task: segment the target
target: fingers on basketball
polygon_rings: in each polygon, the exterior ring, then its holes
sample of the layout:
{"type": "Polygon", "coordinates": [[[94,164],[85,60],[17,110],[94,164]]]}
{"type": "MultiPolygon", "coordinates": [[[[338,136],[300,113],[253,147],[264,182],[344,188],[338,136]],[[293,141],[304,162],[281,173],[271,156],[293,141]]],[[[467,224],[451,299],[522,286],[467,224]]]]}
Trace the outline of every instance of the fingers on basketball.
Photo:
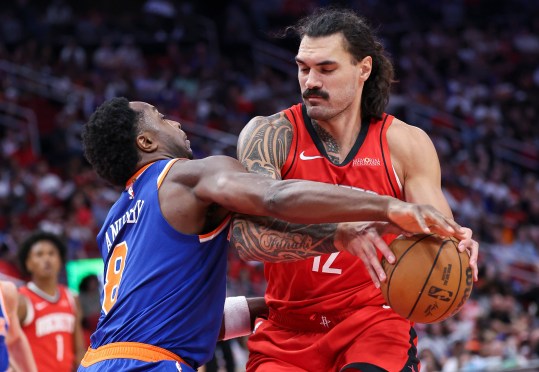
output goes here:
{"type": "Polygon", "coordinates": [[[463,306],[470,296],[473,286],[473,274],[469,264],[469,255],[465,252],[459,252],[457,248],[458,241],[453,238],[442,238],[434,234],[420,234],[410,237],[402,236],[394,240],[389,246],[397,258],[394,265],[389,264],[384,258],[382,264],[387,275],[387,280],[381,283],[381,291],[387,303],[395,312],[412,321],[420,323],[434,323],[442,321],[456,314],[463,306]]]}

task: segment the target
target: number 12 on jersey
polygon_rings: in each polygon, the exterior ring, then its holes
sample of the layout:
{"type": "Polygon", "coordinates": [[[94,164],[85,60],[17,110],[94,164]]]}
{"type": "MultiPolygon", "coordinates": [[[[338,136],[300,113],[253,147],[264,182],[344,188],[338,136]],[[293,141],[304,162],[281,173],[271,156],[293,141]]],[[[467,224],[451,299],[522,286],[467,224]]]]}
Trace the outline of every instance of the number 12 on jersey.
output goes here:
{"type": "Polygon", "coordinates": [[[336,259],[340,252],[335,252],[330,254],[330,255],[323,265],[321,272],[320,269],[321,260],[322,256],[318,256],[314,257],[313,262],[312,271],[339,275],[342,273],[342,269],[338,268],[331,267],[331,266],[336,259]]]}

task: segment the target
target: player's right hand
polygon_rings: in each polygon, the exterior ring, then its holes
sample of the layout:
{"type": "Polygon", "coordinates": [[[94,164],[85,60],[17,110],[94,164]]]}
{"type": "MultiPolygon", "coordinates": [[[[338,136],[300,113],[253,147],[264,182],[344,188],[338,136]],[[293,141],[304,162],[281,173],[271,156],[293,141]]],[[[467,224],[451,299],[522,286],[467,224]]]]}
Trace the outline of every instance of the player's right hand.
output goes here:
{"type": "Polygon", "coordinates": [[[451,218],[444,215],[439,211],[430,205],[423,205],[408,203],[394,198],[390,203],[388,209],[388,220],[403,230],[410,233],[423,233],[427,234],[434,233],[444,237],[448,237],[452,236],[460,240],[466,238],[466,229],[462,227],[451,218]]]}

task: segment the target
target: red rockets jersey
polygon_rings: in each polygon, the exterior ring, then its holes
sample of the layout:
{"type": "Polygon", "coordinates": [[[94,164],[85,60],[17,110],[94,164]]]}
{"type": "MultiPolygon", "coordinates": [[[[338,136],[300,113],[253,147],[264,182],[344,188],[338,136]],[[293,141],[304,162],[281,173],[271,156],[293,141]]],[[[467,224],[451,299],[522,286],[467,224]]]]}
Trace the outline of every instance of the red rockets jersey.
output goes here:
{"type": "Polygon", "coordinates": [[[73,297],[65,286],[59,285],[59,297],[53,301],[45,294],[41,292],[32,282],[18,290],[29,300],[27,315],[22,324],[22,328],[29,341],[39,372],[62,372],[67,371],[71,372],[73,367],[74,353],[73,339],[75,326],[76,310],[73,297]]]}
{"type": "MultiPolygon", "coordinates": [[[[345,160],[339,165],[332,164],[326,157],[326,151],[315,131],[303,105],[299,104],[284,111],[288,119],[292,123],[294,135],[289,154],[281,170],[282,179],[302,179],[323,182],[356,189],[382,195],[388,195],[402,199],[401,186],[392,165],[386,137],[387,130],[393,121],[393,117],[385,114],[380,121],[363,122],[357,140],[345,160]]],[[[265,273],[268,284],[266,292],[266,301],[272,309],[280,311],[293,311],[310,314],[320,312],[329,313],[334,312],[338,313],[367,305],[380,305],[384,303],[380,290],[375,287],[361,259],[346,252],[337,252],[298,261],[279,263],[265,263],[265,273]]]]}

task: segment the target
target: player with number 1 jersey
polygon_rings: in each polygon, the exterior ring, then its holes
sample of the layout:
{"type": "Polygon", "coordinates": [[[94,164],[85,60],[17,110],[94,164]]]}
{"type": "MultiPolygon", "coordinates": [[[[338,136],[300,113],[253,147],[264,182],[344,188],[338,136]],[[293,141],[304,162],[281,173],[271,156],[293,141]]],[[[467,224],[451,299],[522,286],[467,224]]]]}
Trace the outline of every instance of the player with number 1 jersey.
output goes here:
{"type": "Polygon", "coordinates": [[[40,372],[67,372],[72,371],[75,357],[73,344],[77,311],[74,298],[68,288],[59,284],[56,296],[49,295],[36,286],[32,281],[25,286],[19,288],[19,292],[23,295],[22,299],[26,304],[27,309],[26,316],[21,323],[22,328],[30,344],[32,351],[40,372]]]}

